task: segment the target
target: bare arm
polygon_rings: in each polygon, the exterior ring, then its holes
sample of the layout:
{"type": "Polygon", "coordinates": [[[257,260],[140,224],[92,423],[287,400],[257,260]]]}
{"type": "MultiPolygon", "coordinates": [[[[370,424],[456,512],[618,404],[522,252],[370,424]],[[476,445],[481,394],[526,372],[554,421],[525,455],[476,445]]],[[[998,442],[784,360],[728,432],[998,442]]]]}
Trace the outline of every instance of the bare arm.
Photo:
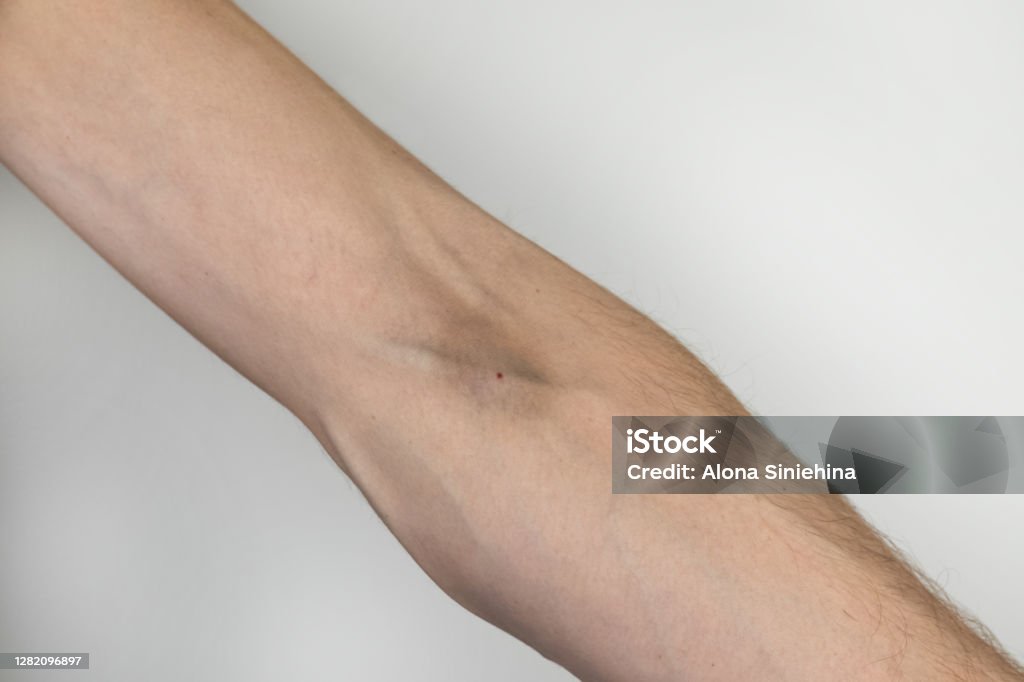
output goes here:
{"type": "Polygon", "coordinates": [[[1014,676],[1014,667],[927,590],[841,499],[815,496],[611,496],[608,472],[609,417],[614,414],[743,414],[743,408],[720,382],[672,338],[621,301],[483,213],[405,153],[232,5],[214,0],[0,0],[0,158],[125,276],[205,343],[299,416],[358,485],[417,562],[454,598],[586,679],[927,679],[1014,676]]]}

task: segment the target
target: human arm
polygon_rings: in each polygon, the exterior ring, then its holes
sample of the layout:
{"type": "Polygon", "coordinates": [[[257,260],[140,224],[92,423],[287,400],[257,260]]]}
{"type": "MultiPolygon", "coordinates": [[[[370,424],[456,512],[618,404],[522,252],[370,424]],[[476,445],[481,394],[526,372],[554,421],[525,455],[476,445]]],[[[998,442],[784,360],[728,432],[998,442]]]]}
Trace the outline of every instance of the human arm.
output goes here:
{"type": "Polygon", "coordinates": [[[987,649],[933,599],[839,499],[614,497],[607,490],[610,414],[742,413],[729,392],[674,340],[620,301],[483,214],[411,159],[229,5],[198,2],[29,2],[4,3],[0,30],[0,156],[92,245],[186,327],[302,418],[355,480],[416,560],[454,597],[587,678],[725,677],[825,675],[825,663],[875,679],[898,663],[909,678],[964,648],[955,661],[987,660],[987,649]],[[813,531],[820,520],[835,521],[825,540],[813,531]],[[833,658],[813,654],[824,642],[833,658]]]}

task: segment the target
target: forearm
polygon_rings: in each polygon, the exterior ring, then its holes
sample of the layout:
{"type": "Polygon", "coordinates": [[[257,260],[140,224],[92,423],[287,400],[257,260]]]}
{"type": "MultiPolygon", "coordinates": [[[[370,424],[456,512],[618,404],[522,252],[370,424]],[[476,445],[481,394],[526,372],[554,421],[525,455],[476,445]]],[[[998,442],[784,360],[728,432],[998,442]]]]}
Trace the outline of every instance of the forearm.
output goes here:
{"type": "Polygon", "coordinates": [[[611,497],[607,460],[611,414],[740,414],[739,403],[696,359],[640,314],[469,204],[383,135],[234,8],[220,2],[0,0],[0,158],[119,270],[204,342],[305,420],[417,560],[455,598],[583,675],[613,679],[668,678],[681,673],[733,679],[774,669],[811,676],[855,668],[869,679],[894,670],[920,674],[971,664],[996,671],[999,659],[928,594],[839,500],[809,497],[780,506],[760,497],[611,497]],[[822,537],[813,523],[833,523],[851,539],[851,548],[822,537]],[[805,657],[808,639],[827,642],[837,660],[805,657]],[[959,645],[948,663],[933,652],[959,645]]]}

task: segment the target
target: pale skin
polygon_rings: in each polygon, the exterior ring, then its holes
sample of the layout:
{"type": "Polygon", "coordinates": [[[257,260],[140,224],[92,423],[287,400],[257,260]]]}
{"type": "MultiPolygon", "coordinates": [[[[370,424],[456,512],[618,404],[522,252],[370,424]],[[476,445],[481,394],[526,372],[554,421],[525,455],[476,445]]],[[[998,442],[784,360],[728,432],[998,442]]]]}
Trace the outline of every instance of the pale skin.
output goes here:
{"type": "Polygon", "coordinates": [[[119,271],[203,342],[298,416],[351,478],[416,561],[451,597],[586,680],[899,679],[1021,679],[1020,669],[924,585],[840,497],[813,495],[611,495],[609,471],[610,416],[618,414],[746,414],[737,399],[686,349],[631,307],[478,209],[394,143],[230,3],[210,0],[0,0],[0,159],[119,271]]]}

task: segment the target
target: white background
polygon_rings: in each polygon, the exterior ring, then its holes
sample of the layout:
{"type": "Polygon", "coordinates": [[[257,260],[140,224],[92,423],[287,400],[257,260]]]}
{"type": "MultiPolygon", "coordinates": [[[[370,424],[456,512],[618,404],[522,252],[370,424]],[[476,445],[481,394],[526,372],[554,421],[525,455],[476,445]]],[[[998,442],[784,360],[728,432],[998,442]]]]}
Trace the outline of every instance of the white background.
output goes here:
{"type": "MultiPolygon", "coordinates": [[[[1024,159],[1024,6],[1017,0],[792,1],[398,0],[249,0],[241,4],[375,121],[471,199],[666,325],[704,358],[755,411],[767,414],[1024,414],[1024,325],[1021,321],[1024,159]]],[[[297,421],[217,360],[116,275],[10,176],[0,171],[0,651],[90,651],[94,662],[89,673],[32,673],[30,679],[127,680],[563,680],[569,675],[450,602],[416,567],[297,421]]],[[[858,499],[861,509],[1019,657],[1024,655],[1024,561],[1019,530],[1024,497],[916,497],[858,499]]],[[[29,679],[29,673],[0,672],[0,680],[29,679]]]]}

